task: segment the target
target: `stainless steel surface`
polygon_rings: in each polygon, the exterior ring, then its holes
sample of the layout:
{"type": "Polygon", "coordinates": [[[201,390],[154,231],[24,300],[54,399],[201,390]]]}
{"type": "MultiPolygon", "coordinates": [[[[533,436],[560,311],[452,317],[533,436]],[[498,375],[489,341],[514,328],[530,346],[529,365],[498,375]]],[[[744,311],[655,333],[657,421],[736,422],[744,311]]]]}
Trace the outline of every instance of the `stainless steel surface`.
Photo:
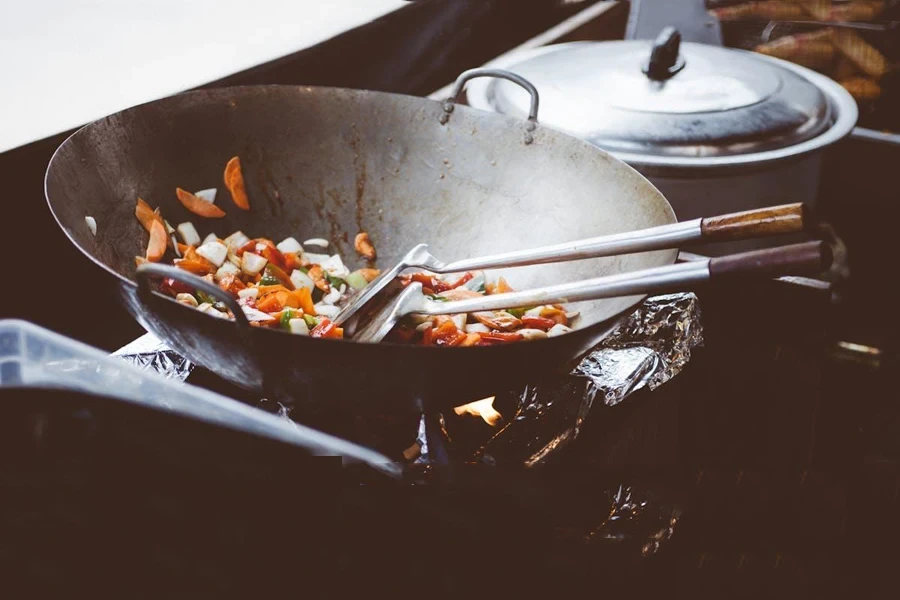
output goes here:
{"type": "Polygon", "coordinates": [[[448,263],[443,263],[434,259],[430,266],[420,265],[438,273],[454,273],[472,270],[522,266],[532,264],[544,264],[664,249],[676,248],[683,244],[700,239],[702,235],[700,218],[693,220],[665,225],[643,230],[626,232],[537,248],[503,253],[477,258],[465,259],[448,263]]]}
{"type": "Polygon", "coordinates": [[[411,314],[438,315],[458,314],[560,303],[565,304],[616,297],[676,291],[709,280],[709,261],[700,260],[647,269],[629,273],[623,273],[529,290],[492,295],[466,300],[438,302],[424,296],[421,284],[416,282],[410,284],[392,300],[388,308],[374,315],[371,320],[360,328],[354,337],[355,342],[378,342],[386,336],[401,317],[411,314]]]}
{"type": "Polygon", "coordinates": [[[374,280],[347,304],[335,319],[336,323],[341,324],[358,312],[360,308],[407,268],[423,269],[436,273],[459,273],[474,270],[545,264],[612,256],[623,254],[675,248],[682,244],[700,239],[702,235],[700,218],[689,221],[659,226],[644,230],[633,231],[524,250],[518,250],[446,263],[431,254],[426,244],[419,244],[407,253],[400,262],[374,280]]]}
{"type": "MultiPolygon", "coordinates": [[[[857,120],[857,107],[851,96],[837,83],[817,73],[791,63],[745,51],[686,43],[680,45],[686,64],[682,71],[665,82],[650,82],[641,69],[652,45],[645,41],[618,41],[614,42],[577,42],[547,46],[512,56],[496,65],[527,77],[538,88],[542,100],[541,123],[590,141],[636,167],[679,168],[712,168],[752,166],[802,155],[819,149],[847,135],[857,120]]],[[[523,92],[500,81],[473,81],[468,88],[467,98],[472,107],[518,116],[525,115],[523,92]]]]}
{"type": "MultiPolygon", "coordinates": [[[[542,372],[557,372],[596,344],[642,296],[621,297],[577,303],[571,309],[581,313],[580,327],[568,335],[500,348],[447,349],[311,338],[258,327],[244,328],[152,294],[137,293],[134,257],[145,253],[146,233],[134,217],[134,202],[139,195],[171,221],[188,220],[220,235],[239,230],[252,237],[309,239],[326,235],[351,270],[366,265],[351,247],[357,232],[367,231],[383,265],[396,264],[414,244],[427,239],[436,256],[480,256],[675,223],[675,214],[663,195],[634,169],[586,142],[535,123],[532,145],[522,143],[526,121],[456,105],[448,124],[439,123],[443,103],[423,98],[369,91],[299,86],[253,86],[188,92],[112,115],[78,131],[57,150],[48,169],[44,187],[52,211],[62,230],[86,256],[116,279],[128,312],[175,351],[245,389],[331,410],[417,410],[473,400],[542,372]],[[196,221],[177,200],[173,188],[201,189],[222,181],[222,165],[239,153],[252,210],[228,209],[223,219],[196,221]],[[449,370],[468,373],[466,379],[436,387],[426,382],[449,370]],[[390,374],[397,361],[410,366],[416,376],[397,379],[390,374]],[[86,226],[84,215],[102,216],[96,238],[86,226]],[[358,393],[360,385],[385,390],[376,400],[358,393]],[[535,362],[528,374],[497,366],[535,362]]],[[[657,251],[494,271],[520,290],[674,263],[676,250],[657,251]]]]}
{"type": "Polygon", "coordinates": [[[900,134],[896,133],[879,131],[860,127],[855,127],[849,135],[853,138],[896,146],[900,146],[900,134]]]}
{"type": "MultiPolygon", "coordinates": [[[[486,68],[482,69],[472,69],[464,72],[457,79],[449,97],[444,103],[444,113],[452,113],[454,105],[468,81],[477,78],[484,77],[500,79],[512,82],[524,89],[530,96],[527,117],[528,121],[537,121],[539,105],[539,94],[533,84],[523,77],[509,71],[486,68]]],[[[442,123],[448,122],[442,117],[442,123]]]]}

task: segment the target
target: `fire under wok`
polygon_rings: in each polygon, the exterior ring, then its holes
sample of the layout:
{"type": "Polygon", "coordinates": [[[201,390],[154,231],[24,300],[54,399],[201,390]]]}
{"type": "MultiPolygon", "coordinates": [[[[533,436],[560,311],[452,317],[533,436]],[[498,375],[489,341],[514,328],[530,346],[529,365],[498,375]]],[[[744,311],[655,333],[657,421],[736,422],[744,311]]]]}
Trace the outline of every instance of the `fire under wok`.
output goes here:
{"type": "MultiPolygon", "coordinates": [[[[49,164],[45,183],[48,205],[74,245],[114,277],[128,310],[143,326],[196,363],[246,389],[305,408],[392,412],[457,406],[572,366],[574,360],[595,344],[641,299],[641,295],[570,304],[581,316],[574,332],[548,339],[483,347],[447,348],[304,337],[211,317],[137,284],[134,256],[144,254],[148,237],[135,217],[135,199],[144,198],[174,224],[191,219],[204,236],[211,231],[222,237],[239,229],[252,238],[327,238],[351,268],[366,266],[353,250],[354,235],[365,230],[378,249],[378,267],[390,267],[412,246],[426,241],[437,256],[459,259],[674,223],[675,213],[660,192],[636,171],[593,145],[537,124],[537,95],[533,95],[532,118],[527,121],[422,98],[350,89],[289,86],[249,86],[188,92],[128,109],[83,127],[62,144],[49,164]],[[223,219],[202,219],[188,213],[176,198],[175,189],[221,188],[223,164],[240,155],[251,210],[231,208],[223,219]],[[96,219],[96,234],[86,225],[86,216],[96,219]]],[[[504,276],[515,289],[526,289],[675,263],[677,250],[659,251],[492,271],[491,277],[504,276]]]]}

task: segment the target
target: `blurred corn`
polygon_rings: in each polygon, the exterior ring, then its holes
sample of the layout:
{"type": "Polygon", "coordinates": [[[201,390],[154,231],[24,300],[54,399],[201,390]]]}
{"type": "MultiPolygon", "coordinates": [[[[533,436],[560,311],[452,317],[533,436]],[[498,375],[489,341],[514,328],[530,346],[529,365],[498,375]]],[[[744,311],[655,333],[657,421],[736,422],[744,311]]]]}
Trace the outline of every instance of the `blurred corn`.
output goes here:
{"type": "Polygon", "coordinates": [[[873,101],[880,97],[881,93],[881,88],[876,82],[864,77],[854,77],[838,81],[856,100],[873,101]]]}
{"type": "Polygon", "coordinates": [[[833,43],[837,50],[851,61],[863,72],[877,80],[881,78],[889,69],[888,61],[879,51],[867,43],[853,31],[847,30],[835,30],[832,39],[833,43]]]}
{"type": "Polygon", "coordinates": [[[842,22],[871,21],[875,19],[884,11],[885,3],[880,1],[866,1],[862,2],[836,3],[830,6],[825,20],[833,22],[842,22]]]}
{"type": "Polygon", "coordinates": [[[803,40],[795,36],[785,36],[774,41],[756,46],[754,50],[763,54],[787,60],[796,61],[802,60],[819,64],[827,64],[835,57],[835,48],[829,41],[813,41],[803,40]]]}
{"type": "Polygon", "coordinates": [[[811,18],[818,21],[829,22],[870,21],[875,19],[884,11],[885,2],[881,0],[866,0],[835,3],[830,0],[757,0],[736,5],[711,9],[707,11],[721,21],[731,21],[748,19],[787,20],[802,20],[811,18]]]}
{"type": "Polygon", "coordinates": [[[859,73],[859,70],[854,63],[841,54],[829,76],[838,81],[849,78],[859,73]]]}

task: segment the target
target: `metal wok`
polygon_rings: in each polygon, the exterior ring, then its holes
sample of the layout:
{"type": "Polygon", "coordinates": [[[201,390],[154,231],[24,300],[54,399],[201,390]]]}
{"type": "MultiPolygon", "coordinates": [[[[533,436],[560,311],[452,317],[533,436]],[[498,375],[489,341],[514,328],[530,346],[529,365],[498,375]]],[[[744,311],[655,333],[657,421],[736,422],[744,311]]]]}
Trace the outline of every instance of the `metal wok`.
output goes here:
{"type": "MultiPolygon", "coordinates": [[[[44,186],[51,211],[74,245],[121,282],[118,288],[131,314],[150,331],[200,365],[247,389],[313,409],[330,407],[355,411],[419,410],[463,404],[571,365],[573,360],[594,345],[641,297],[615,298],[572,305],[581,313],[579,328],[569,334],[544,340],[490,347],[438,348],[316,339],[256,328],[209,316],[136,285],[134,256],[144,254],[147,236],[133,214],[137,197],[143,197],[174,225],[190,219],[204,236],[212,231],[223,237],[239,229],[251,237],[327,237],[351,268],[364,265],[351,244],[356,233],[367,230],[377,249],[379,266],[390,266],[411,246],[426,240],[438,256],[461,258],[675,223],[674,211],[658,190],[636,171],[593,145],[536,124],[537,96],[530,84],[521,82],[533,96],[533,115],[527,121],[416,97],[347,89],[281,86],[240,87],[189,92],[125,110],[83,127],[60,146],[49,165],[44,186]],[[236,209],[222,192],[225,219],[203,219],[185,211],[173,190],[221,187],[223,166],[233,155],[240,155],[251,205],[249,213],[236,209]],[[96,218],[96,236],[85,225],[86,215],[96,218]]],[[[491,272],[493,276],[505,275],[514,288],[527,288],[674,263],[677,251],[667,250],[491,272]]],[[[460,77],[459,90],[473,74],[460,77]]]]}

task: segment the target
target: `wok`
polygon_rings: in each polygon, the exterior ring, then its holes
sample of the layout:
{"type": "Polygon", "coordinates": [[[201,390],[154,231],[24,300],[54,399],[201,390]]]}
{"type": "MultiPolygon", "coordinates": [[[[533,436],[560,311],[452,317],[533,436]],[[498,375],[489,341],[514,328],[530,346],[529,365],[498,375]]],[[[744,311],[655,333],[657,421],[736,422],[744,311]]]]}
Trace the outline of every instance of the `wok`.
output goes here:
{"type": "MultiPolygon", "coordinates": [[[[642,297],[615,298],[572,305],[581,313],[579,328],[570,334],[538,341],[489,347],[441,348],[316,339],[256,328],[209,316],[136,285],[134,256],[144,254],[147,236],[133,214],[137,197],[144,199],[174,225],[190,219],[204,236],[212,231],[222,237],[240,229],[252,238],[327,237],[351,269],[364,266],[351,244],[356,233],[367,230],[377,249],[379,266],[391,266],[409,248],[425,240],[439,257],[463,258],[673,223],[676,215],[662,194],[637,171],[591,144],[537,124],[537,94],[525,81],[532,98],[532,115],[528,121],[423,98],[359,90],[317,87],[257,86],[194,91],[131,108],[85,126],[60,145],[47,168],[45,191],[51,211],[73,244],[120,283],[117,288],[132,316],[176,350],[241,387],[309,409],[334,408],[355,411],[421,410],[460,405],[571,366],[573,360],[597,343],[642,297]],[[252,210],[239,211],[223,192],[218,203],[228,213],[224,219],[204,219],[186,212],[173,190],[221,187],[225,162],[240,155],[252,210]],[[96,236],[85,225],[86,215],[96,219],[96,236]]],[[[521,289],[670,264],[677,258],[675,249],[491,272],[521,289]]]]}

